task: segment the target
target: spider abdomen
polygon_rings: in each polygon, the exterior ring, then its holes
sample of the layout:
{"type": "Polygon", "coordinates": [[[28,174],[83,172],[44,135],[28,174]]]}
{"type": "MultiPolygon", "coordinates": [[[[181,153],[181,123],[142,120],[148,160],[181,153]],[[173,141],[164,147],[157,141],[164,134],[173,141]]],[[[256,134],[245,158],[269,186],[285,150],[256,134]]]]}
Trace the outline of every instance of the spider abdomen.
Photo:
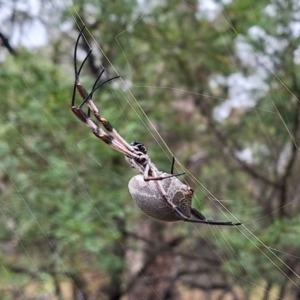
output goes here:
{"type": "MultiPolygon", "coordinates": [[[[132,197],[139,209],[149,216],[155,219],[169,222],[182,220],[174,210],[167,202],[165,197],[159,188],[159,184],[161,184],[169,200],[179,208],[182,213],[188,217],[191,215],[191,201],[193,194],[193,190],[175,177],[170,177],[159,181],[153,180],[145,181],[143,175],[140,174],[133,177],[128,184],[129,190],[132,197]]],[[[163,173],[159,175],[166,176],[171,174],[163,173]]]]}

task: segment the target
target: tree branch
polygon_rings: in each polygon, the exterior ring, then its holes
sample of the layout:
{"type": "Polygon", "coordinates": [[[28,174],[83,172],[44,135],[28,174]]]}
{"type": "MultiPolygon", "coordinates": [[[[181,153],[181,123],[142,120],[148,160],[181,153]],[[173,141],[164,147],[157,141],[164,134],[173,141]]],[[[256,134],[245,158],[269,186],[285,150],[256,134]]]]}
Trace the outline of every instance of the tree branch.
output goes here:
{"type": "Polygon", "coordinates": [[[239,158],[235,153],[240,147],[233,142],[234,146],[229,145],[227,135],[228,134],[223,131],[221,131],[218,127],[216,123],[211,116],[211,114],[207,112],[207,110],[204,106],[204,101],[198,100],[195,102],[197,103],[199,108],[202,115],[206,117],[209,126],[213,131],[216,137],[217,137],[217,141],[221,143],[221,147],[224,148],[228,149],[228,153],[230,154],[230,157],[234,159],[238,164],[242,170],[243,170],[255,179],[258,179],[265,183],[265,184],[270,185],[277,189],[278,189],[282,188],[282,184],[280,182],[274,181],[268,178],[262,174],[258,172],[251,166],[244,161],[239,158]]]}
{"type": "Polygon", "coordinates": [[[0,32],[0,38],[4,47],[6,47],[11,54],[13,55],[17,55],[17,53],[11,46],[7,37],[0,32]]]}

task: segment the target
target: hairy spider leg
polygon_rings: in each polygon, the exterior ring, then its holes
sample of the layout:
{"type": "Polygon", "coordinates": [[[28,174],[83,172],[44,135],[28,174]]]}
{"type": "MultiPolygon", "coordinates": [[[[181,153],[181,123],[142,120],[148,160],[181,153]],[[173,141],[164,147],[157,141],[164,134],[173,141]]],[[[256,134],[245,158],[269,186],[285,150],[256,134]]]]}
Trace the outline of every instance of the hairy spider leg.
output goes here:
{"type": "MultiPolygon", "coordinates": [[[[105,84],[115,79],[120,77],[118,76],[108,79],[101,83],[96,86],[96,85],[100,79],[105,70],[104,68],[100,73],[95,82],[92,88],[92,91],[88,94],[84,88],[81,84],[79,80],[79,74],[77,74],[75,83],[78,91],[83,99],[84,99],[82,103],[78,106],[77,105],[77,110],[81,110],[82,106],[86,103],[87,107],[88,105],[89,110],[87,115],[89,116],[89,111],[92,111],[95,117],[112,136],[114,138],[118,141],[129,150],[133,152],[134,150],[119,134],[114,128],[110,122],[101,116],[99,111],[92,99],[92,96],[95,91],[105,84]]],[[[80,72],[83,65],[86,62],[86,58],[81,65],[79,72],[80,72]]],[[[88,55],[91,53],[90,51],[88,55]]]]}
{"type": "Polygon", "coordinates": [[[97,84],[105,70],[105,69],[102,70],[96,80],[90,93],[89,94],[81,84],[79,80],[79,76],[82,69],[85,63],[92,52],[92,50],[90,50],[78,69],[77,66],[77,51],[80,39],[84,32],[85,26],[81,29],[75,44],[74,55],[74,64],[75,80],[73,93],[71,110],[72,110],[74,114],[92,130],[95,136],[99,138],[116,150],[129,157],[138,161],[142,160],[144,155],[141,152],[141,155],[135,153],[135,151],[118,133],[114,128],[106,119],[101,117],[99,111],[92,100],[92,96],[95,91],[103,85],[108,82],[118,77],[111,78],[97,85],[97,84]],[[90,118],[90,110],[92,111],[96,118],[110,134],[108,134],[102,129],[92,120],[90,118]],[[78,91],[83,101],[80,106],[75,106],[76,89],[78,91]],[[82,106],[86,103],[89,110],[87,114],[82,110],[82,106]]]}

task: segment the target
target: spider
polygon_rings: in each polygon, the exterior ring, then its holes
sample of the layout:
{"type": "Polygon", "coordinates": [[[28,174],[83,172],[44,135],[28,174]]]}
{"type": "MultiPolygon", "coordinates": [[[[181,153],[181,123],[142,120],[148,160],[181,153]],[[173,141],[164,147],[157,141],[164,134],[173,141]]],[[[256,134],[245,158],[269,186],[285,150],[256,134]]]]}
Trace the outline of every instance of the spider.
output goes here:
{"type": "Polygon", "coordinates": [[[75,80],[71,105],[72,112],[84,123],[91,129],[94,135],[112,148],[124,155],[126,160],[132,168],[138,170],[140,174],[133,176],[128,185],[130,194],[135,202],[142,212],[155,219],[169,222],[176,221],[195,222],[213,225],[221,225],[230,226],[241,225],[241,223],[226,222],[207,220],[203,214],[191,206],[194,191],[191,187],[181,182],[177,177],[183,174],[173,174],[175,159],[173,159],[170,173],[162,172],[152,163],[150,158],[147,154],[147,149],[143,143],[136,141],[129,143],[125,141],[108,120],[102,117],[93,100],[93,95],[95,91],[108,82],[119,77],[119,76],[107,79],[101,83],[99,82],[105,70],[101,71],[89,93],[85,89],[81,84],[79,79],[80,73],[85,63],[92,52],[91,48],[78,69],[77,64],[77,53],[79,42],[83,34],[85,27],[83,27],[80,32],[76,41],[74,51],[74,62],[75,80]],[[83,100],[80,105],[75,106],[76,90],[83,100]],[[92,120],[91,112],[96,120],[92,120]],[[85,105],[87,110],[82,110],[85,105]]]}

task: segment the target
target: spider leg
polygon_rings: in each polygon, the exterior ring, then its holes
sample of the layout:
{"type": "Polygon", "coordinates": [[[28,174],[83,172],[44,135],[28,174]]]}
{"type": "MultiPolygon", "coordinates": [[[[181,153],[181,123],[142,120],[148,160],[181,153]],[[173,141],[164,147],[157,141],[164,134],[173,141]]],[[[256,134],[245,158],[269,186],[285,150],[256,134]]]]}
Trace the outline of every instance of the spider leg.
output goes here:
{"type": "Polygon", "coordinates": [[[199,223],[207,224],[211,225],[230,226],[237,226],[243,224],[241,223],[234,223],[230,221],[219,221],[207,220],[202,213],[193,208],[191,208],[191,212],[193,217],[195,217],[196,218],[191,218],[186,216],[175,204],[174,206],[174,210],[181,219],[186,222],[199,223]]]}
{"type": "Polygon", "coordinates": [[[87,59],[88,59],[92,52],[92,50],[90,50],[85,58],[81,64],[78,71],[77,64],[77,51],[80,39],[83,34],[83,32],[85,28],[85,26],[83,26],[82,29],[81,29],[76,41],[74,51],[74,66],[75,80],[73,92],[71,105],[72,107],[75,106],[75,102],[76,90],[76,88],[83,98],[85,98],[88,94],[79,82],[79,76],[82,69],[87,59]],[[78,85],[79,83],[79,87],[78,85]]]}
{"type": "Polygon", "coordinates": [[[170,173],[174,176],[178,177],[179,176],[185,175],[186,173],[187,172],[183,172],[176,174],[174,174],[174,170],[175,162],[176,161],[174,156],[172,156],[171,173],[170,171],[170,173]]]}
{"type": "Polygon", "coordinates": [[[145,166],[143,173],[143,177],[145,181],[158,181],[173,177],[178,177],[186,174],[185,172],[174,174],[174,170],[175,158],[173,155],[171,169],[171,173],[168,175],[149,175],[151,169],[153,172],[154,168],[154,165],[149,163],[146,165],[145,166]]]}
{"type": "MultiPolygon", "coordinates": [[[[92,50],[89,51],[89,52],[82,63],[79,69],[78,73],[76,73],[76,68],[74,73],[78,75],[75,75],[75,83],[74,88],[76,92],[76,88],[84,100],[78,107],[78,108],[82,108],[82,107],[89,98],[92,98],[93,92],[94,94],[96,84],[97,84],[105,70],[105,69],[102,70],[96,80],[92,88],[92,91],[88,94],[86,90],[84,89],[79,80],[79,75],[83,66],[85,63],[87,59],[92,52],[92,50]]],[[[88,109],[88,116],[90,116],[90,109],[88,109]]],[[[75,106],[73,101],[71,105],[75,106]]],[[[76,62],[75,63],[76,65],[76,62]]]]}
{"type": "MultiPolygon", "coordinates": [[[[132,146],[124,140],[121,136],[109,121],[101,116],[99,111],[92,99],[88,99],[86,103],[89,109],[91,110],[95,117],[109,133],[114,139],[124,146],[124,148],[125,148],[131,152],[129,153],[135,153],[135,151],[132,146]]],[[[132,155],[124,154],[126,155],[132,158],[133,158],[132,155]]]]}
{"type": "Polygon", "coordinates": [[[208,224],[214,225],[233,226],[241,225],[243,223],[233,223],[229,221],[227,222],[219,221],[207,220],[203,214],[194,208],[191,208],[191,212],[195,219],[190,219],[189,223],[190,222],[196,222],[208,224]]]}
{"type": "Polygon", "coordinates": [[[243,224],[241,223],[232,223],[231,221],[227,222],[208,220],[203,220],[193,219],[187,218],[189,219],[183,219],[183,221],[188,222],[196,223],[200,223],[212,225],[229,226],[238,226],[243,224]]]}
{"type": "Polygon", "coordinates": [[[196,219],[205,220],[206,220],[206,217],[199,211],[194,208],[191,207],[191,212],[194,217],[196,217],[196,219]]]}
{"type": "Polygon", "coordinates": [[[72,110],[76,116],[90,128],[95,136],[103,141],[117,151],[127,156],[137,160],[142,159],[140,158],[142,157],[137,154],[133,153],[127,149],[121,144],[112,136],[108,134],[101,128],[81,109],[76,107],[72,107],[72,110]]]}
{"type": "Polygon", "coordinates": [[[83,102],[78,106],[79,110],[85,104],[85,102],[88,107],[93,113],[95,117],[103,126],[110,134],[112,137],[122,144],[126,148],[132,152],[135,152],[134,148],[128,143],[124,140],[109,121],[101,116],[99,111],[92,99],[92,96],[95,91],[105,84],[115,79],[121,77],[119,76],[115,76],[117,77],[110,78],[101,83],[96,86],[97,83],[104,72],[105,70],[103,69],[93,85],[92,91],[88,94],[84,94],[80,91],[81,90],[85,91],[79,81],[77,83],[77,89],[81,89],[79,90],[79,92],[83,99],[83,102]]]}
{"type": "Polygon", "coordinates": [[[71,105],[71,109],[74,114],[92,130],[95,136],[99,138],[116,150],[129,157],[138,161],[143,161],[143,154],[139,153],[137,154],[133,147],[128,144],[119,134],[114,128],[111,123],[101,116],[98,109],[94,103],[92,99],[93,93],[99,88],[103,85],[114,79],[119,77],[110,78],[99,84],[98,83],[105,70],[105,68],[101,71],[94,84],[90,93],[89,94],[81,84],[79,78],[80,73],[85,63],[91,54],[93,50],[90,50],[78,69],[77,64],[77,55],[78,47],[80,39],[83,36],[84,26],[80,31],[80,32],[76,41],[74,52],[74,64],[75,80],[72,99],[71,105]],[[96,124],[90,117],[90,112],[91,110],[95,117],[109,133],[107,133],[96,124]],[[83,101],[78,107],[75,104],[76,89],[78,91],[83,101]],[[88,108],[87,114],[81,109],[85,103],[88,108]]]}
{"type": "MultiPolygon", "coordinates": [[[[86,96],[83,101],[78,107],[78,108],[82,108],[82,107],[86,102],[91,100],[92,102],[92,97],[94,92],[103,85],[108,82],[112,80],[121,77],[119,76],[115,76],[117,77],[110,78],[107,80],[96,86],[97,83],[100,79],[105,70],[104,68],[100,73],[95,82],[90,93],[88,95],[86,92],[86,96]]],[[[79,81],[77,82],[78,86],[76,85],[75,90],[76,88],[76,87],[82,89],[80,90],[84,90],[84,89],[81,85],[79,81]]],[[[91,109],[89,107],[88,110],[88,116],[90,116],[91,109]]],[[[81,93],[82,99],[84,96],[85,95],[81,93]]]]}
{"type": "MultiPolygon", "coordinates": [[[[115,76],[117,77],[110,78],[100,84],[96,86],[97,81],[98,82],[105,70],[106,69],[103,69],[100,74],[97,78],[94,84],[91,92],[85,97],[83,101],[78,107],[78,108],[82,108],[82,106],[86,103],[87,103],[88,109],[88,116],[90,116],[91,109],[93,112],[97,120],[101,122],[104,127],[108,130],[108,128],[106,128],[106,123],[101,121],[101,118],[99,112],[96,115],[95,110],[92,110],[92,108],[93,106],[98,112],[98,110],[94,103],[93,104],[92,96],[95,91],[103,85],[114,79],[121,77],[119,76],[115,76]]],[[[78,87],[80,83],[81,82],[78,82],[78,87]]],[[[81,88],[82,89],[83,89],[82,85],[81,88]]],[[[83,96],[82,97],[83,99],[83,96]]]]}
{"type": "Polygon", "coordinates": [[[120,78],[120,76],[116,76],[108,79],[96,86],[97,80],[98,82],[102,75],[105,70],[106,69],[103,69],[100,74],[97,78],[93,86],[92,91],[88,94],[87,95],[84,99],[82,103],[77,107],[79,107],[81,108],[85,103],[92,100],[93,93],[103,85],[115,79],[120,78]]]}
{"type": "Polygon", "coordinates": [[[173,174],[174,174],[175,158],[173,155],[172,160],[171,169],[170,173],[173,174]]]}
{"type": "Polygon", "coordinates": [[[75,106],[75,101],[76,89],[77,89],[79,93],[84,100],[80,106],[78,107],[81,108],[86,101],[90,98],[92,98],[92,96],[96,89],[100,87],[102,84],[97,87],[96,86],[101,77],[105,70],[105,69],[102,70],[96,80],[92,88],[92,92],[88,94],[87,92],[81,84],[79,80],[79,78],[81,71],[87,60],[90,56],[92,52],[91,48],[78,69],[77,64],[77,52],[80,39],[83,35],[83,32],[85,28],[85,26],[83,26],[77,38],[74,49],[74,66],[75,80],[72,99],[72,103],[71,106],[75,106]]]}
{"type": "Polygon", "coordinates": [[[156,169],[153,164],[149,163],[148,163],[144,166],[143,177],[145,181],[158,181],[163,180],[168,178],[181,176],[185,174],[185,172],[176,174],[162,175],[157,175],[156,173],[149,176],[150,170],[154,173],[154,168],[156,169]]]}

